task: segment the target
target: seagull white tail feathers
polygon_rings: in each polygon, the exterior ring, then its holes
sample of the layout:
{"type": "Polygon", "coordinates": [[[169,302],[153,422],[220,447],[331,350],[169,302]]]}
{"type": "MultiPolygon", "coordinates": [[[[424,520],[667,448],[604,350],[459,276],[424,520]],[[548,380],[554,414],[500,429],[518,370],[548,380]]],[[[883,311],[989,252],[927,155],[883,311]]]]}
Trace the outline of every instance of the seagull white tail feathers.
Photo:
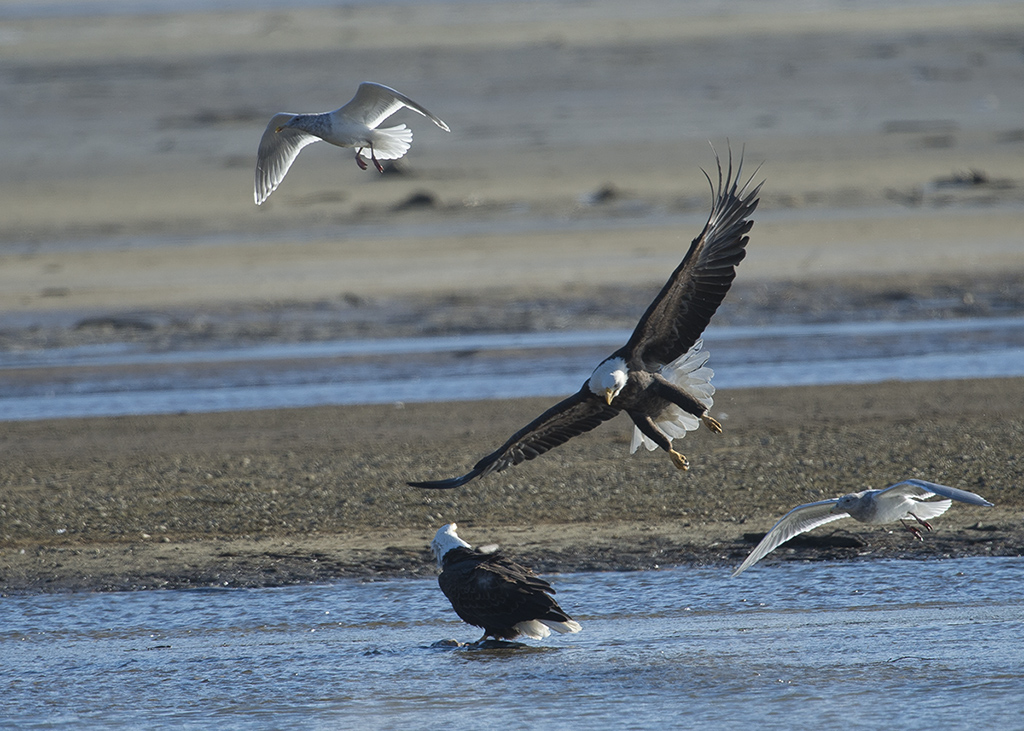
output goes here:
{"type": "MultiPolygon", "coordinates": [[[[706,366],[710,356],[710,352],[702,349],[702,340],[698,340],[685,354],[662,368],[659,373],[670,382],[688,392],[708,409],[712,407],[715,387],[710,383],[715,371],[706,366]]],[[[656,425],[668,436],[669,440],[680,439],[689,431],[698,430],[702,421],[697,417],[684,411],[674,404],[670,404],[655,421],[656,425]]],[[[652,451],[658,448],[657,444],[643,434],[638,428],[634,427],[630,450],[634,454],[641,445],[652,451]]]]}
{"type": "Polygon", "coordinates": [[[922,501],[918,502],[908,509],[908,515],[911,514],[922,520],[928,520],[942,515],[952,506],[952,500],[947,499],[936,501],[922,501]]]}
{"type": "Polygon", "coordinates": [[[359,154],[369,161],[375,155],[378,160],[394,160],[403,157],[410,148],[413,135],[412,131],[405,124],[393,127],[371,130],[370,137],[373,143],[373,148],[362,148],[359,154]]]}

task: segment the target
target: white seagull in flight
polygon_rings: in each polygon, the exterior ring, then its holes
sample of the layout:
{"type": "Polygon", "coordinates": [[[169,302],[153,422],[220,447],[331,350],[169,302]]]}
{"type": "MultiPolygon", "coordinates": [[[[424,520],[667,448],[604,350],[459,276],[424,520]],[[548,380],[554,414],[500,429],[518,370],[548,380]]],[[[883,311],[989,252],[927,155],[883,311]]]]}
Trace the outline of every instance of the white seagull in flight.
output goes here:
{"type": "Polygon", "coordinates": [[[402,108],[408,108],[428,118],[444,131],[451,131],[446,123],[425,108],[392,88],[372,82],[362,82],[355,95],[348,103],[333,112],[305,114],[279,113],[272,117],[260,141],[255,176],[255,203],[260,206],[280,184],[302,148],[319,140],[356,150],[356,161],[361,169],[367,169],[367,159],[383,174],[384,169],[379,161],[400,159],[411,146],[412,132],[405,124],[378,129],[378,125],[402,108]]]}
{"type": "Polygon", "coordinates": [[[993,506],[990,502],[973,493],[918,479],[907,479],[883,489],[865,490],[840,497],[797,506],[778,521],[732,575],[737,576],[786,541],[824,524],[847,517],[869,524],[880,524],[898,521],[919,540],[923,540],[920,529],[915,525],[908,525],[904,520],[910,517],[927,530],[932,530],[927,520],[941,515],[948,510],[954,500],[980,506],[993,506]],[[927,502],[928,498],[938,495],[949,499],[927,502]]]}

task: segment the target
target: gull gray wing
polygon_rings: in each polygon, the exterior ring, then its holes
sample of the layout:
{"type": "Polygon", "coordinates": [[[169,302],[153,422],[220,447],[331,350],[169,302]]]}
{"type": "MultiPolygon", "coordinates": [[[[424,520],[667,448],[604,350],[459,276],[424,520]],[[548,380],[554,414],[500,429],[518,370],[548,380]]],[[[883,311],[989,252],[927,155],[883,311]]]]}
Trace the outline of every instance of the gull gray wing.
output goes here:
{"type": "Polygon", "coordinates": [[[798,506],[790,511],[774,525],[738,568],[731,574],[734,578],[753,565],[777,547],[798,535],[830,522],[848,517],[846,512],[835,513],[831,512],[839,499],[830,499],[798,506]]]}
{"type": "Polygon", "coordinates": [[[260,141],[256,166],[254,195],[256,204],[261,205],[280,184],[300,151],[306,146],[321,139],[315,136],[293,128],[285,128],[277,132],[277,128],[289,121],[296,115],[289,113],[279,113],[272,117],[260,141]]]}
{"type": "Polygon", "coordinates": [[[671,362],[688,351],[699,338],[728,291],[735,276],[736,267],[745,257],[748,233],[754,223],[749,218],[757,207],[760,184],[747,192],[753,176],[741,187],[737,184],[742,171],[742,156],[734,178],[730,151],[728,171],[724,176],[720,159],[716,156],[718,171],[717,189],[705,172],[715,198],[713,209],[701,234],[694,239],[686,255],[642,317],[627,344],[619,353],[633,354],[647,365],[663,365],[671,362]]]}
{"type": "Polygon", "coordinates": [[[402,108],[408,108],[428,118],[444,131],[450,131],[448,125],[421,105],[392,88],[373,82],[363,82],[359,86],[354,97],[335,112],[349,119],[374,129],[382,122],[402,108]]]}
{"type": "Polygon", "coordinates": [[[449,489],[461,486],[475,478],[498,472],[527,460],[531,460],[564,443],[573,437],[591,430],[619,413],[618,409],[607,405],[598,399],[591,397],[585,384],[580,391],[555,405],[513,435],[505,444],[478,462],[471,471],[462,476],[445,480],[422,482],[409,482],[411,486],[430,489],[449,489]]]}
{"type": "Polygon", "coordinates": [[[916,479],[906,479],[883,490],[882,494],[893,492],[900,494],[923,498],[935,495],[970,504],[981,506],[992,506],[993,504],[980,496],[974,493],[928,481],[916,479]]]}

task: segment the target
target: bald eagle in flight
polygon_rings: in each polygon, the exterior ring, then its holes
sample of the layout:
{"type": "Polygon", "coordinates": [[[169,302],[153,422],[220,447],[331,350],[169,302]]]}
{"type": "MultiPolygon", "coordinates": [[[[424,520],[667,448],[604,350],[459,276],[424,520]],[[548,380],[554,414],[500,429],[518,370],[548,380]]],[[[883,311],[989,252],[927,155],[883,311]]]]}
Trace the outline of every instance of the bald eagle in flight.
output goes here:
{"type": "Polygon", "coordinates": [[[742,156],[734,178],[731,155],[725,175],[717,155],[718,179],[717,189],[705,171],[715,199],[709,219],[683,259],[640,320],[628,342],[599,365],[577,393],[560,402],[513,435],[505,444],[478,462],[466,475],[444,480],[408,483],[416,488],[447,489],[461,486],[474,479],[537,457],[625,411],[635,425],[632,452],[642,443],[649,449],[659,447],[668,453],[677,469],[686,470],[690,466],[685,456],[673,449],[672,440],[703,425],[718,434],[722,425],[708,414],[714,390],[709,381],[713,371],[704,367],[709,354],[700,351],[700,337],[734,280],[736,266],[743,260],[761,183],[749,190],[753,175],[741,187],[742,156]]]}
{"type": "Polygon", "coordinates": [[[549,636],[552,629],[560,633],[574,633],[581,630],[581,625],[566,614],[552,597],[555,591],[550,584],[537,576],[529,569],[507,558],[500,553],[475,550],[456,534],[457,525],[452,523],[441,527],[430,545],[442,571],[438,578],[439,585],[459,617],[468,624],[483,628],[484,633],[479,642],[491,637],[498,640],[510,640],[522,636],[539,639],[549,636]]]}

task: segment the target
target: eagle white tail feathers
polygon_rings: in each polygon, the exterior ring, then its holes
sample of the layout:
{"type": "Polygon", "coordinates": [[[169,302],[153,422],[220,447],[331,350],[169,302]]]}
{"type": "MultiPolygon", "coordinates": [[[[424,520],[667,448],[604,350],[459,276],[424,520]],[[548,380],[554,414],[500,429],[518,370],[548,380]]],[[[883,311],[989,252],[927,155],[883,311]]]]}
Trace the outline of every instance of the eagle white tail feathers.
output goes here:
{"type": "Polygon", "coordinates": [[[402,158],[410,148],[413,136],[412,132],[405,124],[393,127],[376,129],[371,131],[372,151],[368,148],[362,148],[360,153],[366,160],[371,160],[371,154],[375,155],[378,160],[390,160],[402,158]]]}
{"type": "Polygon", "coordinates": [[[580,624],[574,620],[567,620],[562,622],[549,620],[540,620],[546,625],[557,632],[564,634],[565,633],[575,633],[581,631],[582,628],[580,624]]]}
{"type": "Polygon", "coordinates": [[[520,632],[524,636],[534,639],[543,639],[549,636],[552,629],[560,633],[572,633],[579,632],[582,628],[580,624],[573,620],[568,620],[563,622],[551,620],[529,620],[515,625],[514,628],[520,632]]]}
{"type": "MultiPolygon", "coordinates": [[[[706,365],[710,356],[709,351],[702,350],[702,340],[698,340],[685,354],[661,368],[660,374],[670,382],[688,392],[708,409],[712,408],[715,389],[711,382],[714,371],[706,365]]],[[[687,431],[697,430],[701,423],[699,418],[688,413],[673,404],[668,406],[655,421],[656,425],[667,435],[670,440],[683,437],[687,431]]],[[[635,427],[629,453],[635,453],[641,444],[649,450],[656,450],[658,446],[635,427]]]]}

